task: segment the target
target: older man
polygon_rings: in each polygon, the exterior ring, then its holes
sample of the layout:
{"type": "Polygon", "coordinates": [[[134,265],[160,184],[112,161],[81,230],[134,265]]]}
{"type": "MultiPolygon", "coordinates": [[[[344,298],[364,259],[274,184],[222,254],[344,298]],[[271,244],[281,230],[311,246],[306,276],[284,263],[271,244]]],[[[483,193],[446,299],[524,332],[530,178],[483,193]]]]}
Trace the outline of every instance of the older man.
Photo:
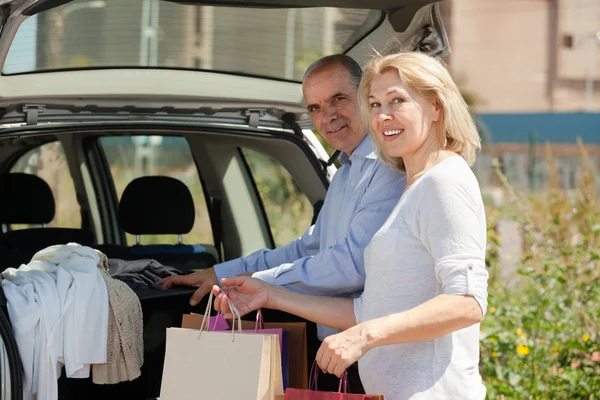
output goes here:
{"type": "MultiPolygon", "coordinates": [[[[198,287],[190,302],[193,306],[197,304],[221,278],[247,273],[266,282],[304,293],[327,295],[352,296],[362,293],[365,279],[363,252],[366,246],[387,218],[398,201],[405,186],[405,176],[390,169],[378,161],[372,149],[365,125],[361,119],[357,96],[357,91],[362,73],[360,66],[350,57],[343,55],[333,55],[319,59],[308,68],[303,78],[303,95],[314,126],[331,146],[341,151],[339,159],[341,166],[332,180],[323,206],[315,224],[309,228],[303,236],[284,246],[271,250],[263,249],[247,256],[216,265],[212,268],[179,277],[172,277],[159,281],[166,288],[176,285],[185,285],[198,287]]],[[[320,378],[319,389],[337,389],[335,376],[320,378]]],[[[353,390],[361,390],[358,376],[352,368],[349,372],[353,390]]],[[[320,340],[337,331],[327,327],[318,326],[318,336],[320,340]]],[[[320,344],[309,337],[309,355],[313,358],[320,344]]]]}

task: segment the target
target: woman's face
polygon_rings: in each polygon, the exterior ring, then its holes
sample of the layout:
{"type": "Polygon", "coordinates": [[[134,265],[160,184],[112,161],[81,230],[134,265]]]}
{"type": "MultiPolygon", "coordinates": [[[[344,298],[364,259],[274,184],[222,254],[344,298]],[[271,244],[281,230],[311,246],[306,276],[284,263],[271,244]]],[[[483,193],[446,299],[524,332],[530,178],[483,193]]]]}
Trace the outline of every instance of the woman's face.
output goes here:
{"type": "Polygon", "coordinates": [[[379,145],[384,153],[392,157],[404,157],[415,153],[433,133],[432,124],[438,121],[440,114],[439,107],[435,106],[432,100],[427,100],[403,84],[396,70],[392,70],[376,76],[372,79],[369,101],[371,109],[371,121],[373,132],[379,145]]]}

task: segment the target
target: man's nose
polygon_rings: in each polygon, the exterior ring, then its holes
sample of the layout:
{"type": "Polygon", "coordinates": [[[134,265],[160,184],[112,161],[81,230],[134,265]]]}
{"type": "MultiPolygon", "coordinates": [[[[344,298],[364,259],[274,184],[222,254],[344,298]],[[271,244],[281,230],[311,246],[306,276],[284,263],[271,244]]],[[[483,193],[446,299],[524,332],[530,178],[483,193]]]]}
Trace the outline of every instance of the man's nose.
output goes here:
{"type": "Polygon", "coordinates": [[[338,118],[337,111],[335,108],[336,107],[326,107],[323,114],[325,119],[325,122],[330,122],[338,118]]]}

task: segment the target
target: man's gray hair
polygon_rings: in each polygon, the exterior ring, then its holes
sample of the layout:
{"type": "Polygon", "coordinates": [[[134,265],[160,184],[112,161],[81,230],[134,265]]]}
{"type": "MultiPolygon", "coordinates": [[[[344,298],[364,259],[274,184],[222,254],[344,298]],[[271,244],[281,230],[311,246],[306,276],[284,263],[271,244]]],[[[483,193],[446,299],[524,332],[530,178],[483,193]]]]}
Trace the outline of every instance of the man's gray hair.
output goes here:
{"type": "Polygon", "coordinates": [[[311,73],[318,71],[337,65],[343,66],[348,72],[351,78],[352,83],[357,87],[359,86],[362,75],[362,70],[359,64],[349,56],[342,54],[335,54],[320,58],[309,66],[304,75],[303,83],[311,73]]]}

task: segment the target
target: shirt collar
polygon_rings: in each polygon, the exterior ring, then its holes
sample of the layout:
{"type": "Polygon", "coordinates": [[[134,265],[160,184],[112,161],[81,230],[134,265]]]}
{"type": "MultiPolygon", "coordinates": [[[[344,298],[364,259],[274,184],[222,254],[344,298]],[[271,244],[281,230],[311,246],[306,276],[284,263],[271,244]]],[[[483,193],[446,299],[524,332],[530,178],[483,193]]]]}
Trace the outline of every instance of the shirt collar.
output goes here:
{"type": "Polygon", "coordinates": [[[362,158],[372,159],[376,159],[377,157],[374,151],[369,134],[367,134],[363,140],[353,152],[351,156],[349,156],[345,153],[341,152],[338,159],[342,165],[347,164],[351,165],[353,160],[356,160],[362,158]]]}

